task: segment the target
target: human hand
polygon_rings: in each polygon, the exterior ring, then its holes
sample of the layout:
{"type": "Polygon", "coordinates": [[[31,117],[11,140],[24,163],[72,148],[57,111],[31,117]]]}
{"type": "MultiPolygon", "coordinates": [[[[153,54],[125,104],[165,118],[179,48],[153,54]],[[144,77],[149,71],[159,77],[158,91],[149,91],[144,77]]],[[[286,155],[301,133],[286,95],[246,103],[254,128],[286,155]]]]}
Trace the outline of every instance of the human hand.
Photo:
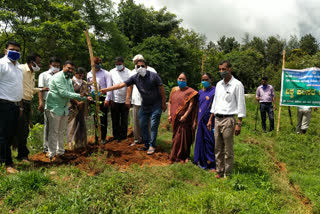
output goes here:
{"type": "Polygon", "coordinates": [[[181,122],[185,122],[187,118],[184,114],[179,120],[181,122]]]}
{"type": "Polygon", "coordinates": [[[108,88],[104,88],[99,90],[102,94],[106,94],[104,93],[108,92],[108,88]]]}
{"type": "Polygon", "coordinates": [[[172,118],[169,114],[168,118],[168,122],[171,123],[172,122],[172,118]]]}
{"type": "Polygon", "coordinates": [[[41,91],[49,91],[49,88],[48,87],[45,87],[41,88],[41,91]]]}
{"type": "Polygon", "coordinates": [[[90,96],[88,96],[87,99],[89,101],[93,101],[93,98],[90,96]]]}
{"type": "Polygon", "coordinates": [[[167,108],[167,106],[165,102],[161,104],[163,105],[161,107],[163,112],[165,112],[167,108]]]}
{"type": "Polygon", "coordinates": [[[207,127],[210,132],[212,129],[212,121],[210,119],[207,124],[207,127]]]}
{"type": "Polygon", "coordinates": [[[38,109],[40,112],[44,112],[44,107],[43,103],[40,103],[38,107],[38,109]]]}
{"type": "Polygon", "coordinates": [[[274,112],[276,109],[276,104],[274,104],[274,108],[273,106],[274,112]]]}
{"type": "Polygon", "coordinates": [[[241,125],[237,124],[235,128],[235,135],[238,136],[240,134],[241,130],[241,125]]]}
{"type": "Polygon", "coordinates": [[[106,108],[110,106],[110,102],[106,100],[104,102],[104,107],[106,108]]]}
{"type": "Polygon", "coordinates": [[[128,109],[132,108],[131,107],[131,102],[130,101],[126,101],[125,104],[128,109]]]}

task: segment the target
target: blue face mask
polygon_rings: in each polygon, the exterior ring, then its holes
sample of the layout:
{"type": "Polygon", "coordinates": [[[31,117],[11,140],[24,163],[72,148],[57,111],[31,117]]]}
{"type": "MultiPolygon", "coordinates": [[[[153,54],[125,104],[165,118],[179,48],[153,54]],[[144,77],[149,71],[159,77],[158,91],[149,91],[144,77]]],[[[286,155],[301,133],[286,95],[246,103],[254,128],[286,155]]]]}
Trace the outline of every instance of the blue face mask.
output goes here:
{"type": "Polygon", "coordinates": [[[7,50],[7,56],[10,60],[15,61],[19,60],[20,58],[20,52],[13,51],[11,50],[7,50]]]}
{"type": "Polygon", "coordinates": [[[210,87],[210,82],[206,81],[202,81],[201,84],[202,84],[204,88],[206,88],[210,87]]]}
{"type": "Polygon", "coordinates": [[[185,88],[187,86],[187,82],[185,81],[176,81],[178,82],[178,86],[181,88],[185,88]]]}

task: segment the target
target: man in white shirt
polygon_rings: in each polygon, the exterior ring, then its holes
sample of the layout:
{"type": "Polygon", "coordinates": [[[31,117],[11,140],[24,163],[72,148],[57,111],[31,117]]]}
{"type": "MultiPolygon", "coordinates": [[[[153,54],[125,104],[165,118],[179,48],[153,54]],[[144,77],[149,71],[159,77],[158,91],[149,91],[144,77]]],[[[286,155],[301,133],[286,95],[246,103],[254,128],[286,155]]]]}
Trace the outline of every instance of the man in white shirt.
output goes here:
{"type": "Polygon", "coordinates": [[[0,59],[0,126],[0,164],[5,164],[8,173],[14,173],[19,172],[13,168],[13,163],[11,155],[11,144],[13,137],[14,137],[19,116],[19,112],[23,110],[22,106],[21,101],[23,94],[23,75],[21,69],[17,66],[19,66],[18,60],[20,59],[20,52],[21,48],[19,44],[13,41],[11,41],[6,44],[5,48],[5,56],[0,59]]]}
{"type": "MultiPolygon", "coordinates": [[[[118,89],[113,91],[112,96],[111,112],[112,120],[113,134],[114,140],[117,140],[118,142],[127,138],[128,118],[129,110],[128,106],[125,105],[127,92],[127,87],[122,87],[124,88],[118,89]]],[[[121,83],[129,79],[131,71],[125,67],[124,63],[124,59],[121,57],[116,57],[115,62],[115,64],[116,68],[115,68],[110,71],[110,75],[112,80],[112,84],[113,86],[117,84],[121,83]]]]}
{"type": "MultiPolygon", "coordinates": [[[[108,92],[105,97],[103,96],[98,95],[99,97],[99,101],[101,102],[100,107],[100,111],[104,114],[100,117],[101,123],[101,143],[104,145],[108,141],[106,141],[108,122],[108,117],[109,107],[112,100],[112,92],[108,92]]],[[[111,77],[108,71],[102,68],[102,61],[100,57],[95,56],[94,59],[95,66],[96,70],[96,78],[98,90],[102,88],[104,88],[112,86],[112,82],[111,77]]],[[[94,97],[94,94],[93,77],[92,70],[87,74],[87,81],[90,85],[90,92],[94,97]]],[[[98,142],[98,135],[96,135],[95,138],[96,142],[98,142]]],[[[95,115],[94,118],[95,124],[97,125],[96,119],[95,115]]],[[[97,126],[96,126],[96,130],[97,130],[97,126]]]]}
{"type": "Polygon", "coordinates": [[[246,114],[245,98],[244,93],[244,88],[241,82],[235,78],[231,75],[232,67],[231,63],[228,61],[222,61],[219,66],[219,73],[223,79],[217,83],[215,95],[214,100],[212,104],[211,111],[211,115],[207,126],[210,131],[212,129],[212,125],[211,121],[213,116],[215,116],[214,132],[215,138],[215,146],[216,168],[217,173],[216,178],[225,177],[231,175],[233,167],[234,158],[233,145],[234,140],[233,135],[239,135],[241,131],[242,119],[246,114]],[[236,122],[235,115],[237,115],[238,119],[237,124],[236,122]]]}
{"type": "MultiPolygon", "coordinates": [[[[39,93],[39,111],[44,112],[44,108],[47,97],[49,86],[49,82],[52,76],[58,72],[60,71],[61,61],[59,58],[55,57],[51,57],[49,60],[49,70],[40,74],[38,80],[38,87],[43,89],[41,93],[39,93]]],[[[48,119],[44,113],[44,133],[43,148],[43,152],[46,153],[48,152],[48,138],[49,128],[48,119]]]]}
{"type": "MultiPolygon", "coordinates": [[[[141,95],[136,86],[137,85],[133,85],[133,86],[128,87],[127,91],[126,104],[130,106],[131,104],[133,108],[132,114],[133,112],[133,125],[134,143],[133,143],[129,145],[133,146],[137,144],[142,144],[142,137],[141,130],[139,122],[139,116],[138,118],[140,108],[141,108],[142,99],[141,95]]],[[[131,75],[130,76],[137,74],[136,67],[138,60],[144,60],[144,58],[140,53],[133,58],[133,63],[135,64],[135,68],[131,71],[131,75]]],[[[148,65],[147,70],[152,72],[157,73],[155,69],[149,66],[148,65]]],[[[150,120],[149,123],[149,135],[151,135],[150,131],[151,133],[150,120]]]]}

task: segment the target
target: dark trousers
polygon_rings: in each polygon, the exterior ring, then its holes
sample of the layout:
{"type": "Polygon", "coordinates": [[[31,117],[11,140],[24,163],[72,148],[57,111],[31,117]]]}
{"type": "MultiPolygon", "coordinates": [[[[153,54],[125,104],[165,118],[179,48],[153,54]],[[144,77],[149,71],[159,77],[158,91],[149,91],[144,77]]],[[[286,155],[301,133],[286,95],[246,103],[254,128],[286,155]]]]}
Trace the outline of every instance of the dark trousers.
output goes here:
{"type": "Polygon", "coordinates": [[[270,126],[269,132],[270,131],[274,130],[274,112],[272,104],[272,102],[261,102],[260,105],[261,120],[262,126],[263,131],[266,131],[266,114],[268,113],[269,120],[270,126]]]}
{"type": "Polygon", "coordinates": [[[5,163],[7,166],[12,164],[13,163],[11,155],[11,145],[13,137],[14,137],[17,124],[19,115],[19,106],[17,106],[13,103],[5,102],[0,102],[0,163],[5,163]]]}
{"type": "Polygon", "coordinates": [[[115,103],[115,101],[111,109],[112,123],[113,132],[114,140],[123,140],[127,138],[128,118],[129,110],[126,106],[125,103],[115,103]]]}
{"type": "Polygon", "coordinates": [[[32,101],[28,102],[23,101],[23,112],[21,116],[18,120],[17,127],[14,139],[14,144],[17,145],[18,150],[18,154],[17,159],[20,159],[27,158],[29,154],[29,151],[27,147],[27,141],[29,133],[29,127],[31,116],[31,102],[32,101]]]}
{"type": "MultiPolygon", "coordinates": [[[[108,115],[109,107],[104,107],[104,105],[105,97],[100,97],[100,99],[99,99],[102,103],[100,105],[100,110],[103,114],[100,116],[101,126],[101,139],[104,140],[105,140],[107,135],[108,119],[108,115]]],[[[94,117],[95,125],[97,131],[97,123],[95,115],[94,117]]],[[[96,133],[96,141],[98,140],[98,136],[96,133]]]]}

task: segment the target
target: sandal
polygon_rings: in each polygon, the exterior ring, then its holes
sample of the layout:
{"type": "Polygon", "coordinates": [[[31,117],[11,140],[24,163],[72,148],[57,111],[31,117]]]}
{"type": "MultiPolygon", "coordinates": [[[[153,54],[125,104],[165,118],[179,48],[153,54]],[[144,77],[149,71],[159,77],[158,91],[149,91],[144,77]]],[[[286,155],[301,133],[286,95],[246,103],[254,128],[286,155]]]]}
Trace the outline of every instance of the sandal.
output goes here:
{"type": "Polygon", "coordinates": [[[155,148],[153,147],[149,147],[148,152],[147,150],[147,155],[151,155],[155,153],[155,148]]]}

